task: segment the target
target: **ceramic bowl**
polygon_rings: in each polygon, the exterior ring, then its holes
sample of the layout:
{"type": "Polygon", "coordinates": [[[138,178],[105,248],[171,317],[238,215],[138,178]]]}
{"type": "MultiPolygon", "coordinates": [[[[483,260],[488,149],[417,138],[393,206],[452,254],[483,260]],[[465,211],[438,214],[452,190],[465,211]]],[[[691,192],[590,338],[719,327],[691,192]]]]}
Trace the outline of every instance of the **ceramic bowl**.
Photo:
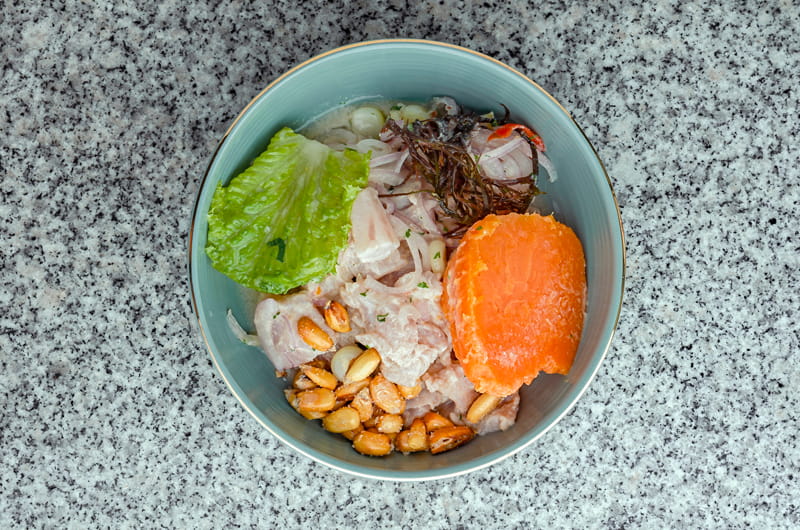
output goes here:
{"type": "Polygon", "coordinates": [[[391,40],[360,43],[333,50],[301,64],[274,80],[241,111],[214,152],[196,199],[191,228],[189,262],[191,290],[199,325],[211,356],[224,381],[243,406],[262,426],[295,450],[323,464],[359,476],[393,480],[420,480],[447,477],[482,468],[529,447],[568,412],[590,384],[609,348],[620,310],[623,292],[625,252],[621,220],[609,178],[595,150],[569,113],[550,95],[523,74],[487,56],[460,47],[431,41],[391,40]],[[521,403],[516,424],[506,431],[480,437],[455,450],[440,454],[397,454],[380,458],[359,455],[344,437],[324,431],[318,421],[307,421],[290,408],[283,394],[284,382],[276,378],[272,364],[258,348],[245,345],[232,334],[225,316],[229,308],[241,323],[251,322],[256,296],[213,269],[205,253],[208,208],[217,183],[227,183],[265,149],[272,134],[285,125],[296,129],[337,106],[365,100],[394,99],[426,101],[437,95],[453,96],[461,105],[477,110],[494,110],[502,116],[502,103],[512,109],[512,119],[532,125],[543,138],[559,178],[554,182],[541,182],[543,206],[554,210],[558,219],[572,227],[584,245],[587,264],[588,301],[584,330],[574,363],[568,376],[542,375],[521,390],[521,403]]]}

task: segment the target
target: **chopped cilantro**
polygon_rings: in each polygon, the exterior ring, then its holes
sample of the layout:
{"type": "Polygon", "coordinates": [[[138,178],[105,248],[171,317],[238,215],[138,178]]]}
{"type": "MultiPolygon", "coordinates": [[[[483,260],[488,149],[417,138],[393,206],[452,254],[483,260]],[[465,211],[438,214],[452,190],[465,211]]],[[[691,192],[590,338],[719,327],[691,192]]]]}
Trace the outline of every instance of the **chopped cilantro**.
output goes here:
{"type": "Polygon", "coordinates": [[[281,238],[276,238],[267,243],[267,246],[270,247],[277,246],[278,250],[276,258],[278,262],[283,262],[285,253],[286,245],[285,241],[281,238]]]}
{"type": "Polygon", "coordinates": [[[275,319],[279,316],[281,312],[279,311],[278,311],[273,315],[273,319],[275,319]]]}
{"type": "Polygon", "coordinates": [[[388,317],[388,312],[387,314],[381,314],[377,315],[377,320],[380,322],[385,322],[387,315],[388,317]]]}
{"type": "Polygon", "coordinates": [[[410,228],[406,230],[405,235],[406,238],[410,237],[411,233],[411,229],[410,228]]]}
{"type": "Polygon", "coordinates": [[[424,281],[417,284],[417,287],[422,288],[428,288],[428,284],[424,281]]]}
{"type": "Polygon", "coordinates": [[[367,295],[367,291],[363,291],[365,292],[358,293],[362,296],[366,297],[367,295]]]}
{"type": "Polygon", "coordinates": [[[434,255],[433,258],[434,259],[440,259],[441,257],[441,253],[437,251],[434,255]]]}

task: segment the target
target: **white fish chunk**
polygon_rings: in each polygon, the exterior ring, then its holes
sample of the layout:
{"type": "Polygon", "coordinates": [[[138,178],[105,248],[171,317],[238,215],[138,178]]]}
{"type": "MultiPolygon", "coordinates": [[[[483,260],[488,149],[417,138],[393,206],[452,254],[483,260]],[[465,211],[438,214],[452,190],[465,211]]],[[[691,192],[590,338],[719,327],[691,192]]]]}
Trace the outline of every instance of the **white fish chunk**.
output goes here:
{"type": "Polygon", "coordinates": [[[306,290],[292,295],[266,298],[257,305],[254,317],[254,322],[261,346],[269,359],[277,370],[283,370],[295,367],[312,360],[323,352],[314,349],[304,342],[297,331],[297,324],[300,318],[305,316],[310,318],[333,338],[337,335],[327,325],[324,319],[314,304],[310,295],[306,290]]]}

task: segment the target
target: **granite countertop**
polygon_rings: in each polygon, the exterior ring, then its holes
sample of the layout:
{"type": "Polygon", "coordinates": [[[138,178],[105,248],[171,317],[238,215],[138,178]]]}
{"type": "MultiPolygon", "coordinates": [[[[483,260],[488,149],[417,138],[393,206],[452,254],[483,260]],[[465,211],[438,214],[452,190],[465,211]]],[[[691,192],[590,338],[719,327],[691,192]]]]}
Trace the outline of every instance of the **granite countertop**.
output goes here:
{"type": "Polygon", "coordinates": [[[0,15],[0,177],[0,268],[0,528],[300,527],[489,528],[797,528],[800,524],[798,417],[800,377],[798,326],[800,259],[798,166],[800,41],[798,4],[791,2],[691,2],[538,4],[386,1],[339,4],[286,2],[160,3],[98,2],[6,3],[0,15]],[[592,139],[612,177],[625,225],[628,263],[625,303],[612,348],[591,387],[568,415],[533,446],[490,468],[449,480],[412,484],[367,481],[332,471],[284,447],[242,409],[215,370],[194,323],[187,279],[186,248],[193,199],[210,156],[236,113],[273,78],[299,62],[341,44],[386,37],[427,38],[467,46],[506,62],[529,75],[562,102],[592,139]]]}

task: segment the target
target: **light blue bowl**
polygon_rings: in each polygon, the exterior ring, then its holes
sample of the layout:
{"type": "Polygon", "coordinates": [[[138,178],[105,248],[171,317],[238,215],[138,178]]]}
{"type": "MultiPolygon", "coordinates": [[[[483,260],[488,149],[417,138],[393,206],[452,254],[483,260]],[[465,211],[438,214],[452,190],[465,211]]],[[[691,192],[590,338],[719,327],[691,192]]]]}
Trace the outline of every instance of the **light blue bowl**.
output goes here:
{"type": "Polygon", "coordinates": [[[271,83],[236,118],[213,155],[196,200],[190,236],[189,265],[194,306],[202,332],[214,362],[229,388],[248,412],[271,433],[301,453],[331,467],[360,476],[394,480],[418,480],[448,477],[484,467],[526,448],[565,415],[588,387],[609,347],[621,307],[624,279],[625,253],[621,220],[610,181],[598,156],[578,125],[556,100],[524,75],[493,59],[470,50],[437,42],[410,40],[388,40],[356,44],[330,51],[295,67],[271,83]],[[313,118],[343,104],[368,99],[397,99],[426,101],[436,95],[448,95],[473,110],[493,110],[502,116],[502,103],[511,108],[513,120],[532,125],[543,138],[559,177],[554,183],[540,182],[546,195],[537,199],[543,207],[555,210],[557,218],[575,229],[584,246],[587,261],[588,307],[582,339],[569,376],[542,375],[522,390],[518,422],[507,431],[476,438],[465,446],[440,455],[418,454],[371,458],[356,453],[344,437],[325,432],[317,421],[304,420],[284,400],[282,380],[276,379],[270,360],[257,348],[246,346],[234,337],[225,319],[229,307],[241,323],[251,322],[256,297],[213,269],[204,252],[207,232],[207,212],[216,184],[228,182],[265,149],[271,136],[284,125],[297,129],[313,118]]]}

